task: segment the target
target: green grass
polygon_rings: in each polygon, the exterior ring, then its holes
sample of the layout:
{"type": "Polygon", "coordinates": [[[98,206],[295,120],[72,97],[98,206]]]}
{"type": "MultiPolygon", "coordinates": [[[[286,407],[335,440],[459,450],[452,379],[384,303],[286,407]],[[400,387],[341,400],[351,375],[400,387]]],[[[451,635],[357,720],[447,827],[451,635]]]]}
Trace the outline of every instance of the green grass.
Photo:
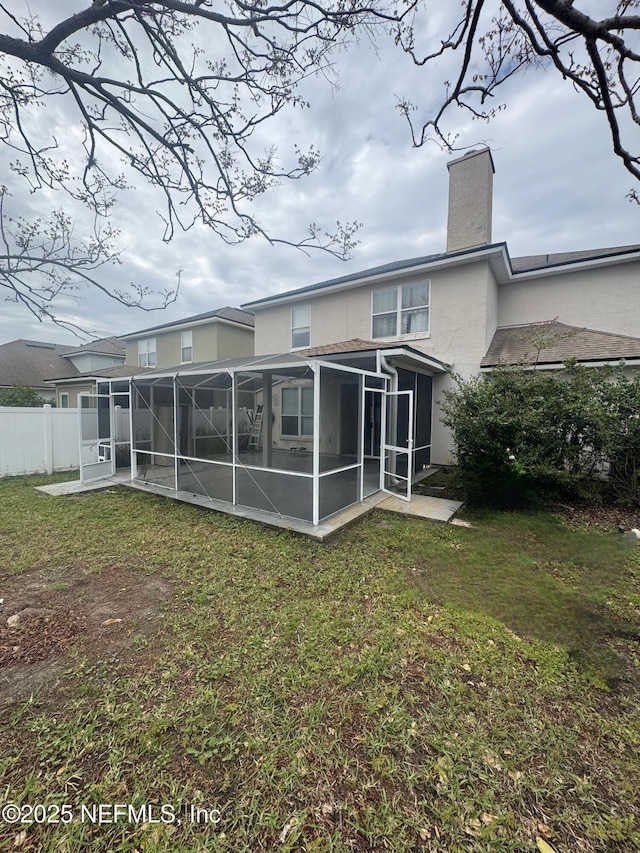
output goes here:
{"type": "Polygon", "coordinates": [[[36,478],[0,480],[0,576],[80,561],[87,574],[115,566],[168,579],[173,588],[155,635],[133,635],[129,654],[99,659],[84,645],[66,651],[66,675],[54,698],[46,692],[1,711],[0,768],[4,800],[22,804],[161,803],[221,810],[218,824],[160,823],[71,824],[27,827],[21,847],[13,847],[19,829],[0,824],[0,843],[11,849],[54,851],[345,851],[534,851],[540,835],[559,853],[638,851],[640,787],[640,665],[639,654],[640,551],[612,535],[570,529],[552,515],[475,515],[471,530],[376,513],[323,544],[122,488],[57,499],[35,492],[36,478]]]}

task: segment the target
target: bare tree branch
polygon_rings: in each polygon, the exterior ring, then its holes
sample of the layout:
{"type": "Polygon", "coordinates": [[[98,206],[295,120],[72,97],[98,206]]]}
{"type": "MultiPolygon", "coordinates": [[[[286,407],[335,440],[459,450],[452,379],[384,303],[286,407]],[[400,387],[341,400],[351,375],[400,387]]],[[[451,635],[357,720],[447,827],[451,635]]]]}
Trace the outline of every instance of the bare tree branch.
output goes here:
{"type": "Polygon", "coordinates": [[[338,224],[334,234],[312,222],[300,237],[273,234],[256,217],[250,203],[283,181],[301,179],[316,170],[321,156],[313,147],[302,151],[295,143],[284,153],[275,150],[262,129],[284,109],[307,107],[297,87],[310,75],[331,73],[331,51],[362,33],[396,32],[411,16],[420,0],[289,0],[275,4],[258,0],[228,0],[226,5],[187,0],[96,0],[48,29],[29,13],[26,2],[22,14],[0,5],[0,80],[0,141],[11,154],[10,173],[14,182],[25,181],[32,192],[62,191],[71,202],[88,206],[95,229],[89,240],[75,242],[70,223],[53,212],[48,222],[48,239],[36,244],[28,222],[8,216],[8,191],[3,192],[4,240],[0,285],[39,316],[53,316],[52,300],[81,280],[97,287],[96,271],[99,264],[116,262],[115,233],[99,223],[111,214],[120,191],[143,180],[160,194],[164,241],[170,241],[177,230],[204,224],[226,243],[237,244],[256,236],[306,251],[320,249],[342,258],[351,256],[358,223],[338,224]],[[83,134],[56,135],[55,126],[42,121],[43,110],[54,111],[59,102],[74,114],[83,134]]]}
{"type": "MultiPolygon", "coordinates": [[[[597,4],[579,0],[505,0],[491,3],[486,0],[466,0],[451,36],[434,49],[428,46],[421,55],[416,51],[414,30],[409,23],[401,28],[401,44],[418,65],[437,62],[445,53],[460,52],[459,74],[453,86],[445,82],[444,96],[433,116],[419,123],[415,121],[416,107],[408,100],[399,100],[398,107],[409,123],[414,145],[419,146],[432,139],[450,150],[455,150],[458,138],[447,130],[446,119],[453,107],[463,108],[478,119],[489,120],[502,108],[502,104],[494,105],[498,89],[515,75],[533,68],[554,69],[602,113],[609,127],[613,151],[636,180],[640,178],[640,146],[638,139],[639,113],[636,102],[640,85],[640,2],[636,0],[611,0],[597,4]],[[594,16],[593,9],[601,13],[601,17],[594,16]]],[[[638,197],[633,189],[629,197],[638,197]]]]}

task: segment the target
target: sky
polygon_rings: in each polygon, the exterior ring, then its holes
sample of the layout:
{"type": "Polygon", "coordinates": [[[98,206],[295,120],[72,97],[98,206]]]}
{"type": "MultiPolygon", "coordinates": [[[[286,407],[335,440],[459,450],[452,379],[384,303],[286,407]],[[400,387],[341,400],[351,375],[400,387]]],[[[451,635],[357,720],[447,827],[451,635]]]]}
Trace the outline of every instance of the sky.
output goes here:
{"type": "MultiPolygon", "coordinates": [[[[201,226],[176,235],[169,245],[162,244],[162,228],[147,187],[137,185],[121,195],[113,221],[121,231],[121,265],[101,272],[105,284],[123,287],[133,280],[156,291],[174,286],[178,269],[181,273],[181,289],[176,303],[157,313],[128,309],[88,288],[59,301],[57,312],[97,337],[131,332],[228,305],[237,306],[254,299],[394,261],[440,252],[445,250],[448,182],[447,162],[455,157],[432,143],[413,149],[408,127],[396,107],[398,96],[408,96],[419,106],[415,116],[427,115],[442,93],[443,71],[413,68],[405,58],[384,44],[375,51],[367,41],[336,56],[339,89],[322,80],[310,80],[304,88],[312,107],[281,115],[265,129],[265,142],[287,152],[295,140],[303,149],[312,143],[322,155],[318,170],[308,178],[276,188],[254,204],[260,219],[272,234],[295,239],[312,220],[330,231],[337,220],[362,222],[352,260],[344,262],[318,252],[308,256],[291,247],[273,246],[259,238],[231,247],[201,226]]],[[[613,154],[604,118],[554,72],[541,69],[513,79],[498,100],[507,106],[491,123],[472,122],[461,113],[450,124],[459,134],[459,146],[490,145],[494,161],[493,241],[505,241],[512,256],[625,245],[640,242],[640,208],[624,198],[634,182],[613,154]]],[[[42,323],[14,302],[0,301],[0,344],[19,338],[74,344],[79,339],[48,321],[42,323]]],[[[46,198],[24,197],[22,212],[27,218],[35,216],[46,198]]],[[[55,14],[78,12],[86,0],[59,0],[55,14]]],[[[32,0],[30,7],[36,10],[43,0],[32,0]]],[[[64,125],[64,113],[56,117],[64,125]]],[[[66,130],[78,134],[78,126],[66,130]]]]}

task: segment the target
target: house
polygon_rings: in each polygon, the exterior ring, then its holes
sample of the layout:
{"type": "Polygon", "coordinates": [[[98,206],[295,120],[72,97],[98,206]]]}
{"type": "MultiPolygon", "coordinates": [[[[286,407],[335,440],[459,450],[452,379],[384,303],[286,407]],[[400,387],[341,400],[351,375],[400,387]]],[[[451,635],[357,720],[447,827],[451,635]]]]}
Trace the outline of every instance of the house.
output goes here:
{"type": "MultiPolygon", "coordinates": [[[[389,347],[409,347],[444,367],[427,369],[415,364],[414,389],[421,376],[428,376],[432,391],[432,406],[416,404],[414,431],[430,435],[421,421],[431,410],[430,465],[451,463],[451,437],[440,421],[439,400],[453,382],[450,370],[466,378],[499,363],[514,363],[532,357],[548,368],[559,367],[568,357],[592,365],[625,360],[630,367],[640,363],[640,245],[587,251],[511,258],[506,242],[493,243],[491,218],[494,165],[488,147],[449,162],[449,202],[446,252],[392,263],[256,300],[244,306],[255,313],[257,355],[277,353],[286,339],[293,354],[340,352],[354,359],[353,341],[369,341],[368,347],[387,354],[390,367],[402,367],[389,347]]],[[[401,373],[391,383],[398,390],[411,388],[411,378],[401,373]]]]}
{"type": "Polygon", "coordinates": [[[0,388],[22,385],[33,387],[43,399],[60,407],[75,407],[78,389],[87,387],[87,382],[78,382],[78,378],[91,369],[103,369],[124,364],[125,353],[123,344],[115,337],[93,341],[80,347],[20,339],[0,345],[0,388]]]}
{"type": "MultiPolygon", "coordinates": [[[[640,246],[511,259],[506,242],[492,242],[492,190],[494,167],[490,151],[486,147],[449,162],[449,204],[446,251],[403,260],[256,300],[242,307],[255,316],[255,354],[197,354],[197,317],[129,335],[127,361],[149,369],[130,380],[132,485],[221,509],[265,519],[297,519],[313,528],[338,511],[386,491],[410,501],[412,484],[432,466],[452,462],[450,435],[441,422],[440,399],[453,382],[452,371],[466,378],[503,362],[535,361],[549,370],[569,357],[594,365],[625,358],[630,366],[640,363],[640,246]]],[[[109,453],[103,452],[94,474],[109,470],[109,453]]],[[[111,438],[98,427],[104,449],[111,438]]]]}
{"type": "Polygon", "coordinates": [[[254,318],[251,312],[226,306],[215,310],[147,328],[124,336],[126,344],[126,364],[146,368],[171,367],[200,362],[211,362],[233,357],[254,355],[254,318]]]}

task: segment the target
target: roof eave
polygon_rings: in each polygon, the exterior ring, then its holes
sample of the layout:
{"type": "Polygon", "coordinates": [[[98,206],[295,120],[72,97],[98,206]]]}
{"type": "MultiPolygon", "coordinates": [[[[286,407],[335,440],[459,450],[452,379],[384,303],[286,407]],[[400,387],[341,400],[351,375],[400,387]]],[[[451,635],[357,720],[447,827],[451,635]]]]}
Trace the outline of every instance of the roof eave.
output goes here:
{"type": "Polygon", "coordinates": [[[470,264],[484,259],[490,261],[498,278],[510,277],[511,269],[506,243],[498,243],[454,253],[441,255],[422,263],[403,266],[396,269],[370,273],[355,274],[355,278],[330,280],[324,284],[315,285],[241,304],[241,308],[254,310],[286,303],[304,301],[328,293],[333,293],[381,282],[393,282],[408,275],[427,273],[456,266],[470,264]]]}

